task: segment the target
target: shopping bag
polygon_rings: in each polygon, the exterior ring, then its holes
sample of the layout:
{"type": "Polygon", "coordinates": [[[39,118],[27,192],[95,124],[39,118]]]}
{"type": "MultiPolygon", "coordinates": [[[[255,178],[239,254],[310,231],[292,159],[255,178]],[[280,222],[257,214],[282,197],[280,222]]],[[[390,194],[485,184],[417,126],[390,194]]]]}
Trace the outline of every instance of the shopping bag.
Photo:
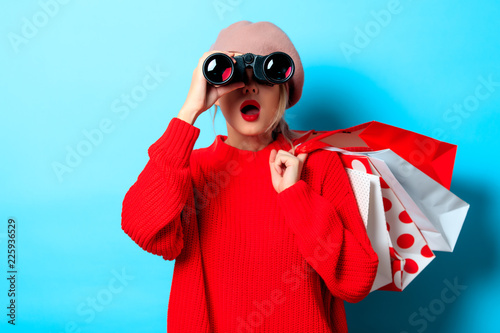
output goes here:
{"type": "Polygon", "coordinates": [[[346,167],[346,169],[360,213],[373,249],[377,253],[379,261],[376,276],[370,292],[376,290],[393,282],[393,277],[391,265],[390,248],[392,246],[387,229],[387,224],[383,207],[383,203],[380,181],[380,177],[361,171],[346,167]]]}
{"type": "Polygon", "coordinates": [[[297,147],[295,154],[313,151],[317,149],[335,149],[346,152],[373,153],[378,149],[377,158],[385,160],[400,182],[394,185],[394,189],[398,194],[410,216],[415,222],[428,242],[431,250],[452,252],[454,248],[467,213],[469,205],[449,191],[454,160],[456,152],[456,145],[443,142],[409,131],[381,123],[372,121],[345,129],[330,131],[294,131],[303,134],[293,142],[297,147]],[[409,186],[403,192],[399,183],[404,187],[409,186]],[[414,156],[424,156],[421,160],[414,156]],[[438,199],[439,207],[434,203],[438,199]],[[399,151],[392,151],[392,146],[399,151]],[[425,187],[419,186],[424,182],[425,187]],[[387,152],[382,155],[381,150],[387,152]],[[385,149],[390,149],[391,154],[385,149]]]}
{"type": "Polygon", "coordinates": [[[410,214],[426,239],[431,249],[435,251],[441,251],[452,252],[455,246],[462,227],[469,209],[470,205],[461,199],[446,188],[406,161],[389,149],[385,149],[377,152],[367,152],[361,153],[384,161],[394,178],[387,177],[399,194],[399,196],[404,202],[406,207],[410,207],[410,214]],[[397,184],[401,184],[400,188],[397,184]]]}
{"type": "Polygon", "coordinates": [[[293,143],[298,145],[297,150],[297,155],[327,146],[331,146],[353,151],[371,151],[385,149],[390,149],[395,153],[439,183],[449,189],[450,187],[457,146],[452,144],[441,141],[410,131],[375,121],[371,121],[345,129],[329,131],[303,131],[293,130],[302,136],[293,143]]]}
{"type": "MultiPolygon", "coordinates": [[[[411,219],[395,193],[383,178],[376,165],[380,168],[385,162],[375,158],[352,153],[339,155],[348,173],[362,218],[368,214],[364,214],[366,203],[366,183],[361,181],[363,175],[374,180],[370,185],[374,185],[369,191],[369,212],[366,227],[373,249],[379,256],[379,265],[374,283],[371,290],[382,290],[403,291],[415,278],[435,257],[417,226],[411,219]]],[[[385,175],[390,176],[389,172],[385,169],[385,175]]]]}
{"type": "MultiPolygon", "coordinates": [[[[389,237],[375,237],[372,232],[371,242],[375,244],[382,243],[389,238],[389,253],[391,265],[392,282],[376,290],[385,290],[402,291],[435,256],[432,251],[453,251],[459,234],[469,208],[468,204],[449,191],[457,146],[443,142],[409,131],[377,122],[369,122],[349,128],[331,131],[293,131],[302,134],[293,142],[296,148],[294,154],[309,153],[318,149],[334,150],[345,156],[349,155],[368,158],[374,175],[380,175],[382,193],[391,203],[391,207],[396,207],[392,212],[401,211],[398,216],[402,224],[398,225],[396,215],[386,214],[389,237]],[[421,248],[419,254],[411,249],[398,247],[399,236],[409,233],[413,238],[413,244],[421,248]],[[421,237],[414,230],[407,232],[402,228],[407,220],[407,226],[415,226],[421,237]],[[390,229],[393,223],[396,228],[390,229]]],[[[404,245],[408,243],[409,236],[404,236],[400,241],[404,245]]],[[[387,268],[377,271],[376,282],[380,274],[387,272],[387,268]]],[[[369,236],[370,219],[365,225],[369,236]]],[[[371,201],[374,195],[372,190],[369,195],[371,201]]],[[[361,213],[363,208],[358,204],[361,213]]],[[[388,201],[383,199],[382,205],[388,201]]],[[[358,165],[364,164],[356,161],[358,165]]]]}
{"type": "Polygon", "coordinates": [[[452,252],[456,244],[470,205],[464,201],[440,184],[407,162],[389,149],[372,152],[353,152],[333,147],[325,147],[321,149],[340,152],[348,155],[352,154],[373,157],[372,161],[387,183],[393,190],[406,209],[411,219],[415,222],[428,244],[431,250],[436,251],[452,252]]]}

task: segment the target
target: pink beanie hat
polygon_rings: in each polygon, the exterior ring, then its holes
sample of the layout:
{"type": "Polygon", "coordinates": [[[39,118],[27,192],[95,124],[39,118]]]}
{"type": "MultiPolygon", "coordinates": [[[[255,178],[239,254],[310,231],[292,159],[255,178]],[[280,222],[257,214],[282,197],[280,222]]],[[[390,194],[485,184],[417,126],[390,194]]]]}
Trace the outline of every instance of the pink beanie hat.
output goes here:
{"type": "Polygon", "coordinates": [[[289,96],[288,104],[287,108],[289,108],[298,102],[301,96],[304,80],[304,73],[300,58],[298,53],[288,36],[278,27],[272,23],[267,21],[262,21],[254,23],[246,20],[241,20],[221,30],[214,44],[210,47],[209,51],[217,50],[220,51],[234,51],[244,54],[249,52],[259,55],[267,55],[273,52],[278,51],[284,52],[291,56],[295,65],[295,71],[292,78],[285,83],[289,96]]]}

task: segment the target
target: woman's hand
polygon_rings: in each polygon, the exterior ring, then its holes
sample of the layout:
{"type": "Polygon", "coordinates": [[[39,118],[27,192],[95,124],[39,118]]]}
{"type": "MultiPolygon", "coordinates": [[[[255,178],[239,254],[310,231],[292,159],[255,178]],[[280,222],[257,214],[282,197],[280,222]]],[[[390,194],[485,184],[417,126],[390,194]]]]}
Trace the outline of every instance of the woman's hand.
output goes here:
{"type": "Polygon", "coordinates": [[[179,113],[179,115],[183,115],[184,118],[194,118],[193,122],[200,114],[207,110],[222,96],[234,90],[245,86],[244,82],[238,81],[223,86],[217,85],[214,86],[208,83],[205,78],[202,71],[203,64],[206,58],[212,54],[219,52],[224,53],[231,57],[234,63],[237,61],[233,57],[239,53],[214,50],[214,51],[205,52],[198,61],[198,65],[194,70],[192,76],[190,89],[189,89],[186,100],[179,113]]]}
{"type": "Polygon", "coordinates": [[[307,153],[299,154],[297,157],[290,153],[291,149],[289,151],[281,150],[277,151],[272,149],[269,160],[273,186],[278,193],[293,185],[300,180],[301,173],[304,162],[307,156],[307,153]]]}

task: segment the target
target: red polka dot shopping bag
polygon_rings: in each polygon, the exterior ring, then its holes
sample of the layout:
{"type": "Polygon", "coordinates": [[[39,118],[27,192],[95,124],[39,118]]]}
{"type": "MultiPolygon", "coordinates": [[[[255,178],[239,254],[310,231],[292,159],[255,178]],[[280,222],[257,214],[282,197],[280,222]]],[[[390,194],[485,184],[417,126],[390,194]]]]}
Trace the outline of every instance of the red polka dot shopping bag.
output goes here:
{"type": "Polygon", "coordinates": [[[457,146],[396,127],[377,122],[369,122],[346,129],[331,131],[294,131],[303,135],[293,143],[298,144],[295,155],[320,149],[338,151],[349,177],[358,205],[359,210],[373,247],[379,257],[379,265],[376,278],[371,291],[378,290],[402,291],[435,257],[433,251],[441,251],[452,252],[469,208],[468,204],[449,191],[457,146]]]}

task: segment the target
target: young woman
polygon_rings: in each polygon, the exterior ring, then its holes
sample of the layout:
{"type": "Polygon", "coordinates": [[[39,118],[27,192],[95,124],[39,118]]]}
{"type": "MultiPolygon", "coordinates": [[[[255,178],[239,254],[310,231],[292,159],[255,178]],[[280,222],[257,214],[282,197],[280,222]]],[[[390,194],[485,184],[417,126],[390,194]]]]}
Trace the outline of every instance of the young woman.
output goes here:
{"type": "Polygon", "coordinates": [[[271,22],[239,21],[222,30],[210,50],[199,59],[186,100],[177,117],[172,118],[165,132],[148,150],[150,159],[123,199],[122,229],[144,250],[168,260],[176,259],[167,315],[167,332],[348,332],[343,301],[358,302],[368,294],[376,276],[378,257],[372,248],[357,207],[347,174],[336,152],[321,150],[295,156],[292,144],[295,137],[284,120],[284,111],[300,99],[303,83],[303,71],[299,56],[287,35],[271,22]],[[222,52],[232,57],[250,52],[261,56],[281,50],[291,56],[296,68],[293,78],[284,84],[267,85],[256,82],[251,68],[247,68],[245,80],[224,86],[211,86],[202,75],[202,63],[211,53],[222,52]],[[227,124],[228,136],[218,135],[209,147],[192,150],[200,132],[194,124],[198,116],[215,104],[221,109],[227,124]],[[252,101],[259,110],[246,113],[241,108],[252,101]]]}

